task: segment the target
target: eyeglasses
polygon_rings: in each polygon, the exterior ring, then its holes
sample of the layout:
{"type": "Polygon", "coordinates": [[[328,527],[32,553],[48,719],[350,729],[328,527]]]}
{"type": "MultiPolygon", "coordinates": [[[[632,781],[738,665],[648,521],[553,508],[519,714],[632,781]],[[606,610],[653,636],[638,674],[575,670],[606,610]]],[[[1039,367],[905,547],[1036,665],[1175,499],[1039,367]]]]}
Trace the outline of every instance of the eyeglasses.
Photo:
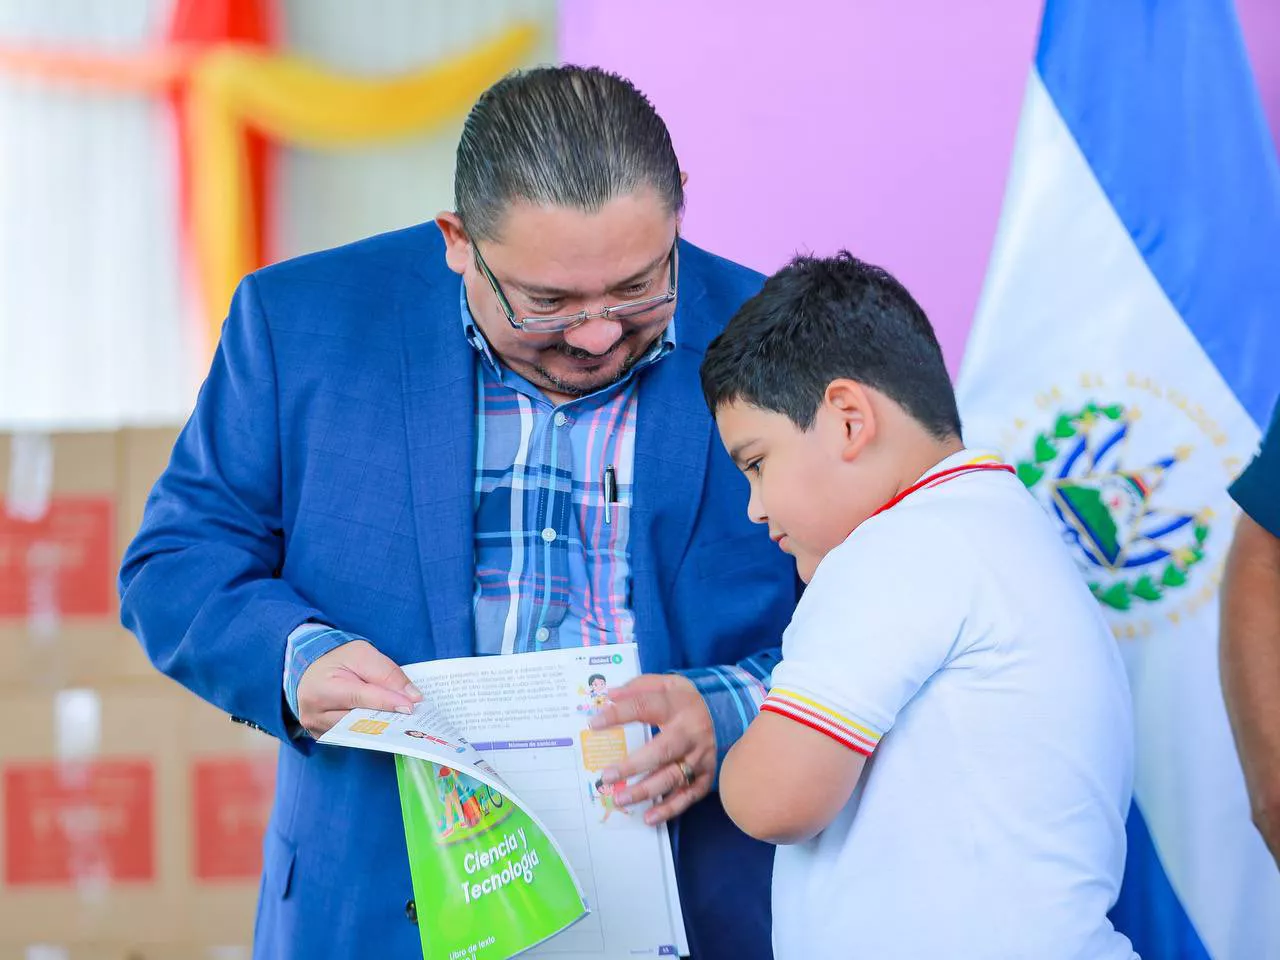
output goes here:
{"type": "Polygon", "coordinates": [[[517,317],[512,305],[474,243],[472,244],[477,264],[491,287],[508,321],[514,328],[528,332],[547,333],[569,330],[595,318],[601,318],[619,321],[633,319],[651,312],[676,300],[678,279],[678,235],[671,248],[668,259],[669,288],[665,294],[605,307],[594,313],[585,310],[571,315],[517,317]]]}

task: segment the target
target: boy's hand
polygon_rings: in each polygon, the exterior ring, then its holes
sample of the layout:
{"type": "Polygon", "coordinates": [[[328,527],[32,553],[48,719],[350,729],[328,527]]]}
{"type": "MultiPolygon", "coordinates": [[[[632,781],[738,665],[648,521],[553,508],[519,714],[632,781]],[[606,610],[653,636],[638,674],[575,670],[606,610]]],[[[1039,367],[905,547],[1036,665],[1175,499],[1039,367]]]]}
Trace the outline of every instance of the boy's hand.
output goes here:
{"type": "Polygon", "coordinates": [[[646,823],[658,824],[678,816],[709,792],[716,774],[716,741],[711,716],[704,700],[692,682],[683,676],[646,674],[615,690],[610,690],[610,702],[590,722],[591,729],[602,729],[637,722],[658,727],[660,731],[653,739],[618,765],[602,772],[604,783],[609,784],[641,774],[647,775],[616,796],[617,803],[628,805],[652,799],[666,798],[644,814],[646,823]]]}

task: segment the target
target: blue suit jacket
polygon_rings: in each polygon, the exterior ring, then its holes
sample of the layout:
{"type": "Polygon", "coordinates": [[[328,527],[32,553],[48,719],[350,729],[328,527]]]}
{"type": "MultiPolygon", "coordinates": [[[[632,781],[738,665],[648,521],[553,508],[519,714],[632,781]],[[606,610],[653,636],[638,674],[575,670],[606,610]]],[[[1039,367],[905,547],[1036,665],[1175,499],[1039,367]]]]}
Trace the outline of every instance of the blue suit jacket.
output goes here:
{"type": "MultiPolygon", "coordinates": [[[[457,276],[447,269],[438,228],[426,224],[273,266],[247,277],[237,292],[207,381],[165,473],[156,484],[121,573],[122,615],[159,669],[233,716],[246,718],[282,740],[275,802],[267,835],[255,949],[257,958],[410,957],[419,955],[418,937],[404,910],[412,894],[393,766],[387,756],[289,739],[282,683],[286,637],[311,617],[363,635],[397,663],[472,655],[474,354],[460,331],[457,276]]],[[[745,516],[746,486],[718,441],[700,393],[698,370],[706,345],[761,281],[757,274],[682,242],[677,349],[641,378],[635,470],[631,597],[643,667],[649,672],[730,663],[778,642],[796,599],[793,566],[745,516]]],[[[684,816],[674,832],[685,917],[697,957],[769,957],[771,849],[738,834],[713,795],[684,816]]]]}

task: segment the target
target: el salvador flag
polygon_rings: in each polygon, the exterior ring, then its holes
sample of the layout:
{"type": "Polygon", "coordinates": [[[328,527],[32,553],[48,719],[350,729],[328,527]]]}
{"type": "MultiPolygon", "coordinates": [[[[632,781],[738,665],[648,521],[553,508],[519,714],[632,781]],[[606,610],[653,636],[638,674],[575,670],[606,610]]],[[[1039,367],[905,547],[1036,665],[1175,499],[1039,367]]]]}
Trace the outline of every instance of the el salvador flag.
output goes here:
{"type": "Polygon", "coordinates": [[[1145,959],[1263,960],[1280,957],[1280,875],[1254,828],[1220,690],[1217,659],[1217,589],[1236,514],[1225,489],[1254,452],[1280,388],[1280,174],[1230,0],[1047,0],[1035,65],[1031,72],[996,245],[957,387],[968,446],[1000,448],[1055,520],[1110,622],[1125,655],[1134,696],[1137,754],[1126,873],[1113,920],[1145,959]]]}

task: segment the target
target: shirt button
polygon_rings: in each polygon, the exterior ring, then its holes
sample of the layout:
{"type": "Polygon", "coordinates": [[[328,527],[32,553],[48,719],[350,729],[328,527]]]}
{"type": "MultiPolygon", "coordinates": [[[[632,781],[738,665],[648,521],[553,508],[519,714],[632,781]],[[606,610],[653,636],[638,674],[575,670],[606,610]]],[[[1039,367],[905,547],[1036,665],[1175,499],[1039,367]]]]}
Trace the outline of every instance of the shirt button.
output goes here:
{"type": "Polygon", "coordinates": [[[535,638],[538,643],[545,643],[550,637],[550,630],[545,627],[539,627],[535,633],[535,638]]]}
{"type": "Polygon", "coordinates": [[[550,543],[556,540],[557,536],[557,532],[551,527],[546,527],[541,532],[541,537],[546,543],[550,543]]]}
{"type": "Polygon", "coordinates": [[[569,418],[562,412],[557,412],[553,418],[555,426],[559,427],[563,427],[569,422],[569,418]]]}

